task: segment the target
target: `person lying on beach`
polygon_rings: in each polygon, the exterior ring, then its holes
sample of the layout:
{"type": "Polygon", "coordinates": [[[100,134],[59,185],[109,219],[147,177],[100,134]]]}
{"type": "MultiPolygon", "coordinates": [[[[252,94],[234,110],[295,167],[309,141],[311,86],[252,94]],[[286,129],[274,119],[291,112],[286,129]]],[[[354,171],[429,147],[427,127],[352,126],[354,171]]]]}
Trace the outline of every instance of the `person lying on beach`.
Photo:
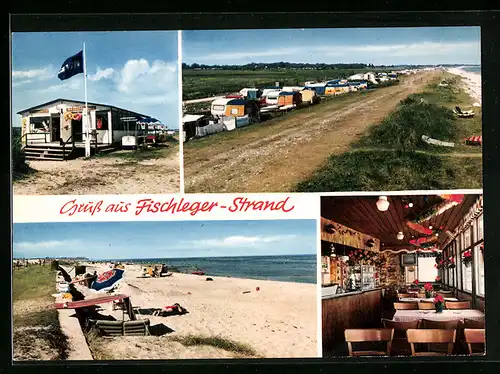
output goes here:
{"type": "Polygon", "coordinates": [[[166,306],[162,308],[164,309],[158,310],[157,315],[160,316],[180,315],[187,313],[187,310],[177,303],[175,303],[175,304],[171,306],[166,306]]]}

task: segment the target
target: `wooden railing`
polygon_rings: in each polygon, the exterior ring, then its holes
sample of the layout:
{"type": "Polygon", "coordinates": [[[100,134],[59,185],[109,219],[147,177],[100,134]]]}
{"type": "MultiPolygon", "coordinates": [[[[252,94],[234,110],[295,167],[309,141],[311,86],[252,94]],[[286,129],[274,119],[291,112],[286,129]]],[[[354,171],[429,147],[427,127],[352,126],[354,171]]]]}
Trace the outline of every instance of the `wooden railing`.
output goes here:
{"type": "Polygon", "coordinates": [[[21,148],[23,148],[31,143],[28,142],[30,141],[29,138],[30,135],[43,135],[44,139],[44,144],[48,143],[47,139],[47,135],[50,135],[50,132],[29,132],[31,133],[26,133],[19,137],[17,141],[18,143],[20,142],[21,144],[21,148]],[[23,139],[25,139],[25,143],[23,146],[23,139]]]}

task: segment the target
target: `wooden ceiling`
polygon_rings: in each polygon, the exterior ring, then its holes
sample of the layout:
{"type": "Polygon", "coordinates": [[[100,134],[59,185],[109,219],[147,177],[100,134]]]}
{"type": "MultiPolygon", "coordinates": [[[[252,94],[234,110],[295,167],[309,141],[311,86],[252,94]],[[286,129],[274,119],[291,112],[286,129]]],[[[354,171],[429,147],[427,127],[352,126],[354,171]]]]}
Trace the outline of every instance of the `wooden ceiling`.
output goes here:
{"type": "MultiPolygon", "coordinates": [[[[411,219],[413,215],[421,213],[431,204],[441,199],[436,195],[408,195],[404,196],[387,196],[390,206],[386,212],[379,211],[376,204],[380,196],[362,196],[356,197],[334,196],[325,196],[321,198],[321,216],[371,236],[379,238],[384,245],[381,249],[415,248],[408,243],[412,238],[417,238],[423,235],[409,228],[405,223],[406,219],[411,219]],[[404,240],[397,240],[397,234],[400,230],[404,235],[404,240]],[[405,208],[405,204],[412,201],[413,207],[405,208]]],[[[443,227],[438,241],[442,243],[448,236],[444,233],[448,230],[452,232],[458,225],[461,219],[469,210],[479,196],[475,194],[464,195],[462,203],[447,210],[443,213],[421,223],[425,227],[431,225],[435,228],[443,227]]]]}

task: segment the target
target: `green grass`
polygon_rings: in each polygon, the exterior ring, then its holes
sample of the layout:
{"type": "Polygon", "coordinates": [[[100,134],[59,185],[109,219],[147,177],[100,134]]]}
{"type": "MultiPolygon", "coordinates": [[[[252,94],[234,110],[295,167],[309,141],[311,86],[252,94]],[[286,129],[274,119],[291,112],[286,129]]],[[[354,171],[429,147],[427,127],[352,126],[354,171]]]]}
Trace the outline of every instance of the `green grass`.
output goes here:
{"type": "Polygon", "coordinates": [[[329,157],[325,166],[319,170],[309,179],[296,185],[296,192],[352,191],[385,190],[445,189],[482,188],[482,158],[476,157],[481,151],[481,147],[466,146],[462,140],[469,135],[481,135],[482,121],[480,110],[474,118],[464,119],[457,118],[451,110],[457,105],[469,110],[471,99],[459,86],[460,78],[444,74],[449,87],[439,87],[440,78],[428,85],[424,92],[411,95],[400,103],[396,109],[380,123],[372,125],[366,133],[356,142],[352,144],[349,152],[329,157]],[[442,141],[453,142],[457,145],[453,148],[430,145],[421,140],[422,134],[442,141]]]}
{"type": "Polygon", "coordinates": [[[210,346],[214,347],[238,354],[246,356],[251,356],[256,357],[258,356],[255,350],[247,344],[233,341],[232,340],[220,337],[214,337],[198,335],[188,335],[184,336],[176,337],[171,337],[170,340],[178,342],[185,346],[210,346]]]}
{"type": "Polygon", "coordinates": [[[49,265],[45,266],[34,265],[25,267],[13,270],[13,301],[42,298],[51,298],[51,294],[54,293],[55,288],[56,272],[50,269],[49,265]]]}
{"type": "Polygon", "coordinates": [[[370,68],[363,69],[335,69],[315,70],[293,69],[240,70],[183,70],[183,100],[187,100],[207,97],[236,92],[245,87],[259,87],[274,86],[275,82],[279,82],[281,86],[293,86],[305,83],[305,81],[335,79],[345,78],[351,75],[371,71],[375,72],[378,69],[370,68]]]}
{"type": "Polygon", "coordinates": [[[13,270],[13,302],[14,307],[13,320],[14,331],[13,332],[14,356],[16,360],[33,360],[46,359],[63,360],[67,358],[70,347],[68,339],[61,330],[57,310],[50,307],[53,300],[51,294],[55,292],[56,271],[51,269],[50,265],[40,266],[38,264],[13,270]]]}
{"type": "Polygon", "coordinates": [[[25,178],[35,171],[27,164],[25,156],[21,149],[21,144],[19,136],[15,137],[13,135],[11,147],[12,155],[12,176],[14,181],[20,180],[25,178]]]}
{"type": "Polygon", "coordinates": [[[444,156],[424,154],[414,151],[401,151],[383,152],[372,150],[374,151],[355,151],[336,156],[330,156],[326,165],[316,173],[309,180],[299,183],[296,188],[296,192],[352,191],[378,191],[401,190],[440,189],[475,188],[481,188],[482,184],[480,176],[482,163],[480,158],[470,158],[464,164],[463,159],[455,160],[447,160],[444,156]]]}

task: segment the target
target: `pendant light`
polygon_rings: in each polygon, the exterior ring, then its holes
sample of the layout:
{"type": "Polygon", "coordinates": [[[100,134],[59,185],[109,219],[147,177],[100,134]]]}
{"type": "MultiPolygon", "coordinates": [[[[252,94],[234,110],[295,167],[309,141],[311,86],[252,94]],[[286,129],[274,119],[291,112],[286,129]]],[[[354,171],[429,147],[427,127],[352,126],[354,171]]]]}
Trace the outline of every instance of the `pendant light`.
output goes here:
{"type": "Polygon", "coordinates": [[[379,199],[376,204],[379,211],[387,211],[390,204],[389,203],[387,199],[387,196],[380,196],[379,199]]]}
{"type": "Polygon", "coordinates": [[[402,240],[404,239],[404,235],[403,232],[398,232],[397,237],[398,240],[402,240]]]}

